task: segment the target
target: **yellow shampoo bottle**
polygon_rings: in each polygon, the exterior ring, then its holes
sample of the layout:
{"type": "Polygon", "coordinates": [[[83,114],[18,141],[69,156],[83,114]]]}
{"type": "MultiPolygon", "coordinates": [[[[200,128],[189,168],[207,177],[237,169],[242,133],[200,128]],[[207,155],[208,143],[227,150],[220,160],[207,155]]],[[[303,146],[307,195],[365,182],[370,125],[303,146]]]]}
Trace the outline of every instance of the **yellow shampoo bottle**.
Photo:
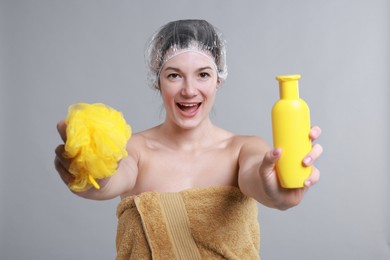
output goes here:
{"type": "Polygon", "coordinates": [[[311,175],[311,167],[303,166],[302,160],[308,154],[312,147],[309,135],[310,129],[310,115],[309,108],[305,101],[299,98],[298,80],[301,75],[288,75],[284,76],[277,76],[276,78],[279,82],[280,99],[274,105],[272,109],[272,119],[273,141],[275,148],[281,148],[282,152],[281,156],[276,165],[276,169],[281,186],[285,188],[299,188],[304,187],[304,181],[311,175]]]}

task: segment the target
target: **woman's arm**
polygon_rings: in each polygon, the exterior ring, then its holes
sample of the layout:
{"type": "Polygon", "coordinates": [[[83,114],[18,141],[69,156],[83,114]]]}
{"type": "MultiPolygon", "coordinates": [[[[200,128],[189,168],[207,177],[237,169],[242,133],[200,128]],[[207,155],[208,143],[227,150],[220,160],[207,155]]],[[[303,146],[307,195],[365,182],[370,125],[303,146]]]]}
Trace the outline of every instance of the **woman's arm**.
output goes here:
{"type": "MultiPolygon", "coordinates": [[[[255,137],[250,137],[242,146],[239,158],[239,186],[243,193],[254,198],[265,206],[282,210],[298,205],[303,198],[305,191],[319,180],[320,172],[312,164],[318,159],[322,152],[322,147],[318,144],[313,145],[313,148],[303,160],[303,164],[307,166],[312,166],[312,173],[305,182],[305,187],[297,189],[286,189],[280,186],[275,169],[275,165],[282,153],[281,149],[270,150],[269,146],[262,139],[255,137]]],[[[314,142],[320,135],[322,130],[318,127],[313,127],[310,132],[310,137],[314,142]]]]}

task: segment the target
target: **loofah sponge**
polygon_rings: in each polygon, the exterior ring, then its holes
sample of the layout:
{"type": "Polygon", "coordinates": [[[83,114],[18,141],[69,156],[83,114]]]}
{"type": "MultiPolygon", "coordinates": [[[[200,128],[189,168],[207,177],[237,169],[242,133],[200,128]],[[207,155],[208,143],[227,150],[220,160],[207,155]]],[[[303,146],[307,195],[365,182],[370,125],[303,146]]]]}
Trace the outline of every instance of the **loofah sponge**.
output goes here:
{"type": "Polygon", "coordinates": [[[104,104],[98,103],[94,104],[80,103],[69,106],[66,121],[67,126],[66,131],[67,139],[65,145],[65,152],[64,156],[70,159],[70,164],[69,171],[75,178],[73,182],[69,184],[69,188],[77,192],[83,191],[87,190],[93,186],[97,189],[101,189],[96,180],[106,178],[112,176],[116,170],[118,165],[118,161],[127,156],[126,145],[131,135],[131,127],[128,125],[120,112],[104,104]]]}

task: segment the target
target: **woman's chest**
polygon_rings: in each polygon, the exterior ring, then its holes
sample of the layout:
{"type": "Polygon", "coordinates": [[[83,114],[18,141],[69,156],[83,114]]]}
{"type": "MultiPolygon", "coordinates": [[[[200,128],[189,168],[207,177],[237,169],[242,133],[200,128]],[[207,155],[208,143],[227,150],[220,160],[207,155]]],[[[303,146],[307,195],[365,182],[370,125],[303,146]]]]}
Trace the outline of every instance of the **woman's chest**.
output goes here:
{"type": "Polygon", "coordinates": [[[214,186],[237,186],[238,182],[238,153],[232,149],[226,148],[224,149],[212,149],[201,151],[194,153],[175,151],[165,151],[159,150],[149,151],[140,158],[138,170],[138,176],[136,186],[137,193],[147,191],[174,192],[186,189],[214,186]]]}

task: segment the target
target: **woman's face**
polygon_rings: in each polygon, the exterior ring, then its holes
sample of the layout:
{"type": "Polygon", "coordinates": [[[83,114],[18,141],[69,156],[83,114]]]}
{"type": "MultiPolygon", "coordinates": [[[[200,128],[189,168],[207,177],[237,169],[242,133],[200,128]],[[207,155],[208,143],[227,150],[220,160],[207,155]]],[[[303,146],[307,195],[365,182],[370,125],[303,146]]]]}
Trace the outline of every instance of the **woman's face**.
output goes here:
{"type": "Polygon", "coordinates": [[[214,103],[217,87],[219,83],[218,77],[215,65],[212,59],[204,54],[196,52],[189,51],[180,54],[167,61],[162,68],[159,79],[160,89],[167,115],[166,120],[171,122],[184,129],[191,129],[201,124],[201,123],[209,120],[209,114],[214,103]]]}

